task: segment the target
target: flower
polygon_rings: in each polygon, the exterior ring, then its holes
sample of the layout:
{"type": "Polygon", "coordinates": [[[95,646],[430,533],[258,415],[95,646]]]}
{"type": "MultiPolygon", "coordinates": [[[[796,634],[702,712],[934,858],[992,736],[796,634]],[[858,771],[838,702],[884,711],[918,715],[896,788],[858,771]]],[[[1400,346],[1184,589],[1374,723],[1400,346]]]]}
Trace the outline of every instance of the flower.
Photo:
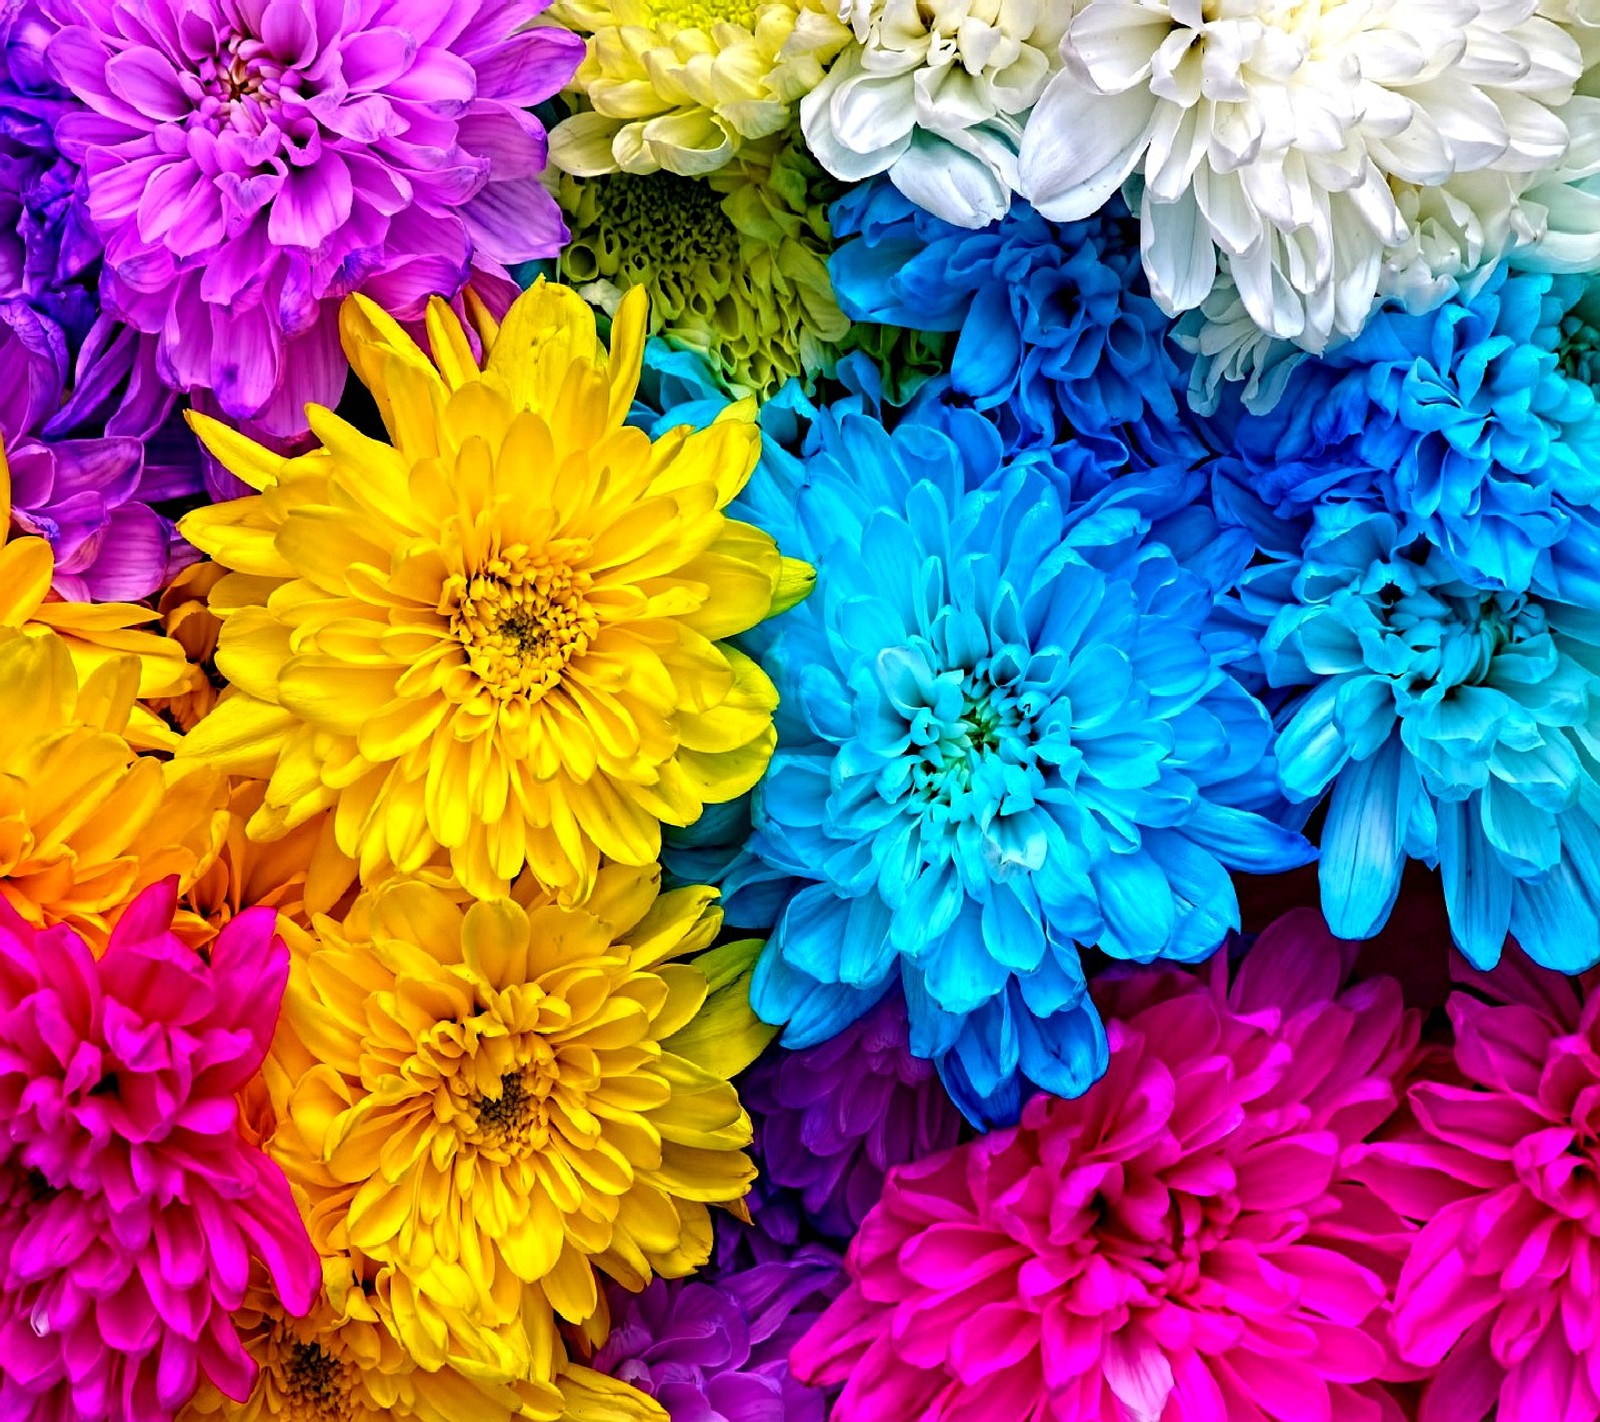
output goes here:
{"type": "Polygon", "coordinates": [[[1058,445],[1069,433],[1089,442],[1114,462],[1160,463],[1178,450],[1186,459],[1206,452],[1179,408],[1186,379],[1178,349],[1166,341],[1170,322],[1149,295],[1138,266],[1137,237],[1125,213],[1112,212],[1062,228],[1021,205],[976,233],[920,211],[881,179],[852,189],[834,206],[832,223],[840,244],[829,261],[829,272],[843,309],[852,318],[958,333],[949,366],[951,388],[998,423],[1011,449],[1058,445]]]}
{"type": "Polygon", "coordinates": [[[551,16],[587,37],[585,57],[569,86],[583,101],[583,108],[557,125],[550,135],[552,161],[573,176],[594,177],[617,172],[645,174],[661,171],[691,177],[713,173],[738,157],[744,149],[789,127],[794,103],[822,80],[823,67],[850,37],[826,5],[810,0],[630,0],[557,0],[551,16]]]}
{"type": "Polygon", "coordinates": [[[791,376],[812,377],[831,363],[834,347],[848,335],[850,325],[835,303],[825,263],[830,242],[826,205],[833,193],[809,158],[781,136],[743,149],[737,161],[705,180],[691,180],[670,172],[622,173],[591,180],[562,179],[559,192],[574,236],[561,258],[561,272],[587,299],[614,312],[626,288],[642,285],[650,294],[652,330],[704,355],[737,393],[770,396],[791,376]]]}
{"type": "Polygon", "coordinates": [[[1391,1238],[1401,1225],[1350,1173],[1359,1144],[1396,1110],[1419,1028],[1391,979],[1342,988],[1350,958],[1309,912],[1283,918],[1250,948],[1230,988],[1224,954],[1207,973],[1128,971],[1098,985],[1111,1045],[1108,1073],[1079,1100],[1034,1097],[1019,1125],[894,1171],[847,1258],[848,1287],[791,1355],[802,1380],[846,1384],[832,1414],[836,1422],[915,1417],[931,1422],[978,1415],[1084,1422],[1116,1417],[1162,1422],[1300,1422],[1315,1417],[1400,1422],[1402,1411],[1372,1383],[1389,1370],[1386,1294],[1398,1269],[1391,1238]]]}
{"type": "Polygon", "coordinates": [[[1377,490],[1410,532],[1421,533],[1444,551],[1465,580],[1519,594],[1536,582],[1573,602],[1600,596],[1595,564],[1600,540],[1600,475],[1593,466],[1600,426],[1594,381],[1600,374],[1589,354],[1600,342],[1600,290],[1579,277],[1512,273],[1500,266],[1482,276],[1476,288],[1419,317],[1387,308],[1376,315],[1361,338],[1293,369],[1281,399],[1266,413],[1245,414],[1236,424],[1233,441],[1251,487],[1280,516],[1294,518],[1333,493],[1377,490]]]}
{"type": "Polygon", "coordinates": [[[317,1262],[282,1174],[243,1133],[235,1094],[257,1073],[272,1037],[289,960],[269,910],[243,914],[218,935],[202,958],[170,930],[178,889],[171,878],[144,890],[123,915],[99,959],[81,937],[64,927],[40,931],[0,904],[0,1170],[24,1173],[31,1198],[18,1230],[6,1233],[0,1264],[0,1413],[52,1422],[172,1418],[205,1376],[231,1397],[246,1396],[256,1372],[228,1317],[242,1302],[252,1257],[292,1313],[309,1310],[317,1289],[317,1262]]]}
{"type": "MultiPolygon", "coordinates": [[[[43,54],[50,32],[31,5],[15,4],[0,21],[0,229],[4,255],[0,260],[0,305],[11,340],[38,360],[27,364],[28,379],[10,383],[0,407],[11,412],[30,397],[40,379],[49,387],[48,367],[76,349],[95,322],[99,310],[95,289],[100,251],[77,188],[78,167],[58,150],[54,130],[59,118],[79,108],[73,96],[52,81],[43,54]],[[49,322],[49,334],[38,342],[27,341],[23,307],[49,322]]],[[[15,418],[0,421],[9,427],[15,418]]]]}
{"type": "Polygon", "coordinates": [[[351,1250],[393,1271],[388,1324],[419,1367],[433,1371],[460,1355],[482,1378],[548,1382],[548,1350],[537,1346],[559,1316],[582,1325],[601,1309],[596,1269],[637,1291],[655,1274],[681,1276],[705,1261],[713,1243],[708,1204],[736,1202],[755,1174],[745,1153],[751,1126],[729,1081],[767,1040],[743,999],[752,944],[704,952],[721,926],[710,889],[658,893],[659,871],[607,866],[584,908],[564,908],[521,880],[513,897],[464,903],[460,891],[398,876],[367,892],[341,923],[317,919],[315,938],[287,928],[296,954],[281,1037],[268,1078],[277,1128],[269,1147],[309,1197],[313,1236],[325,1253],[351,1250]]]}
{"type": "Polygon", "coordinates": [[[741,1097],[756,1121],[755,1152],[769,1182],[800,1192],[807,1219],[824,1233],[848,1241],[881,1194],[886,1172],[893,1166],[920,1159],[953,1145],[960,1136],[961,1121],[929,1063],[911,1054],[906,1009],[898,995],[891,995],[829,1041],[801,1052],[777,1052],[763,1056],[741,1083],[741,1097]]]}
{"type": "Polygon", "coordinates": [[[57,28],[47,51],[53,73],[94,112],[61,140],[68,157],[82,164],[90,218],[106,249],[105,297],[123,320],[160,337],[160,374],[179,389],[212,389],[229,417],[254,420],[271,436],[301,432],[305,402],[335,403],[345,379],[335,331],[338,300],[351,291],[365,291],[404,319],[420,318],[429,293],[454,294],[475,272],[504,280],[504,265],[553,254],[564,234],[556,207],[537,179],[545,160],[544,132],[525,107],[557,93],[579,58],[580,42],[552,26],[530,26],[542,0],[472,1],[420,13],[402,0],[379,0],[355,10],[331,0],[284,5],[235,4],[228,0],[38,0],[57,28]]]}
{"type": "Polygon", "coordinates": [[[800,883],[777,923],[754,979],[752,1001],[765,1020],[785,1024],[784,1045],[804,1049],[836,1035],[901,980],[910,1011],[912,1052],[932,1060],[969,1120],[1013,1120],[1032,1086],[1075,1096],[1104,1069],[1104,1037],[1085,989],[1077,944],[1135,960],[1204,958],[1238,922],[1229,868],[1269,872],[1305,862],[1309,846],[1255,811],[1273,798],[1268,716],[1226,668],[1245,649],[1212,619],[1217,588],[1186,568],[1135,507],[1141,496],[1165,506],[1176,496],[1165,478],[1113,480],[1097,503],[1066,510],[1056,485],[1033,468],[1007,468],[998,446],[907,418],[888,433],[874,418],[849,411],[813,425],[801,486],[776,494],[792,511],[777,536],[819,568],[818,592],[752,643],[779,687],[779,749],[755,794],[753,855],[800,883]]]}
{"type": "Polygon", "coordinates": [[[259,1368],[254,1389],[243,1402],[232,1402],[213,1386],[203,1386],[180,1422],[223,1416],[234,1422],[357,1422],[385,1418],[432,1422],[556,1422],[664,1422],[664,1415],[643,1395],[590,1369],[563,1363],[554,1384],[493,1380],[450,1366],[434,1371],[422,1370],[396,1341],[389,1326],[392,1268],[377,1269],[342,1255],[323,1259],[323,1293],[306,1317],[288,1315],[266,1290],[258,1289],[235,1319],[259,1368]]]}
{"type": "Polygon", "coordinates": [[[595,1367],[644,1391],[659,1402],[674,1422],[748,1422],[769,1417],[787,1422],[826,1422],[827,1393],[801,1383],[790,1373],[789,1352],[839,1290],[842,1276],[837,1256],[813,1243],[797,1250],[788,1258],[702,1281],[654,1282],[638,1296],[612,1290],[613,1322],[608,1340],[595,1359],[595,1367]]]}
{"type": "Polygon", "coordinates": [[[1018,151],[1025,119],[1056,67],[1067,11],[1035,0],[937,0],[917,6],[902,0],[827,0],[826,11],[850,27],[853,39],[801,102],[802,127],[813,155],[833,176],[850,183],[884,173],[909,200],[947,223],[978,229],[1004,216],[1018,184],[1018,151]]]}
{"type": "Polygon", "coordinates": [[[179,768],[133,749],[127,733],[139,669],[133,657],[112,657],[81,678],[66,644],[50,631],[24,632],[0,628],[0,857],[0,902],[35,928],[65,923],[98,945],[138,891],[171,874],[190,884],[213,854],[222,829],[222,779],[204,768],[179,768]]]}
{"type": "Polygon", "coordinates": [[[58,126],[83,116],[76,99],[50,79],[44,53],[50,30],[32,5],[13,5],[0,23],[0,221],[6,234],[0,253],[0,353],[10,377],[0,396],[0,427],[12,473],[7,522],[49,541],[55,553],[55,591],[72,599],[143,598],[183,564],[186,550],[154,505],[199,491],[199,466],[192,440],[172,438],[172,397],[154,377],[154,347],[101,314],[96,293],[101,250],[89,224],[75,165],[56,143],[58,126]]]}
{"type": "MultiPolygon", "coordinates": [[[[1131,176],[1137,178],[1145,266],[1155,298],[1172,314],[1202,304],[1222,269],[1229,273],[1249,314],[1263,330],[1316,352],[1361,330],[1380,288],[1386,255],[1416,238],[1395,184],[1431,188],[1463,175],[1490,171],[1510,178],[1503,200],[1513,203],[1574,147],[1586,152],[1593,121],[1580,103],[1566,109],[1584,65],[1578,45],[1556,6],[1520,0],[1490,14],[1471,0],[1447,0],[1430,13],[1428,43],[1418,46],[1406,7],[1384,3],[1355,9],[1333,0],[1287,5],[1247,2],[1215,11],[1159,0],[1073,0],[1060,52],[1064,63],[1031,112],[1019,151],[1020,192],[1047,217],[1066,222],[1089,217],[1131,176]]],[[[1496,212],[1491,227],[1517,221],[1496,212]]]]}
{"type": "Polygon", "coordinates": [[[1594,1374],[1597,1260],[1594,1220],[1595,1129],[1593,1117],[1600,1062],[1593,991],[1510,959],[1492,975],[1464,974],[1447,1005],[1454,1045],[1411,1089],[1405,1126],[1369,1149],[1355,1172],[1416,1226],[1395,1293],[1393,1333],[1401,1355],[1429,1375],[1422,1416],[1524,1422],[1588,1417],[1600,1410],[1600,1383],[1594,1374]]]}
{"type": "Polygon", "coordinates": [[[1349,939],[1367,938],[1384,926],[1408,856],[1440,867],[1454,941],[1477,966],[1493,966],[1509,930],[1536,962],[1574,972],[1600,959],[1600,801],[1589,750],[1600,727],[1599,632],[1591,609],[1529,594],[1484,590],[1460,581],[1444,555],[1425,540],[1409,537],[1395,516],[1360,500],[1317,505],[1302,552],[1252,569],[1242,583],[1243,604],[1265,622],[1260,653],[1267,680],[1278,692],[1278,770],[1287,795],[1308,805],[1328,796],[1319,867],[1323,909],[1334,933],[1349,939]]]}
{"type": "Polygon", "coordinates": [[[492,332],[481,371],[454,316],[439,302],[429,314],[435,366],[385,314],[359,297],[345,308],[345,340],[353,364],[375,395],[395,445],[382,445],[320,408],[310,414],[322,447],[292,460],[277,457],[213,421],[194,417],[205,444],[262,493],[188,514],[182,532],[231,571],[211,596],[223,623],[216,663],[234,687],[187,737],[178,755],[271,781],[251,834],[267,838],[334,808],[336,841],[369,881],[384,865],[418,871],[443,847],[468,891],[490,898],[525,867],[573,902],[592,888],[601,854],[632,867],[657,860],[660,820],[681,824],[751,786],[771,754],[774,689],[751,660],[718,641],[766,617],[782,584],[791,600],[806,588],[767,535],[723,515],[756,459],[757,431],[743,407],[700,434],[677,433],[655,442],[623,426],[639,371],[646,313],[642,293],[618,311],[610,360],[596,341],[593,313],[572,291],[539,283],[492,332]]]}

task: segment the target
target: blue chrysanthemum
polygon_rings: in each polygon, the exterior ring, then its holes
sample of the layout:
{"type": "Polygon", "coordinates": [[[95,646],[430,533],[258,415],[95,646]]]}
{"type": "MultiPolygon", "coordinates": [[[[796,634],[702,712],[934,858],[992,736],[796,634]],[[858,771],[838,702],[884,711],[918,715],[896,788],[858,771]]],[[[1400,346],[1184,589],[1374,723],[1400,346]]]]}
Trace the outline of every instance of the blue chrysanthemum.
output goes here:
{"type": "Polygon", "coordinates": [[[1479,585],[1519,592],[1535,586],[1572,601],[1600,600],[1600,411],[1592,385],[1600,305],[1580,277],[1509,273],[1494,270],[1473,294],[1457,296],[1425,315],[1387,309],[1375,315],[1360,338],[1296,368],[1279,403],[1266,414],[1240,414],[1234,433],[1249,484],[1278,514],[1297,519],[1328,496],[1377,492],[1403,520],[1406,534],[1422,534],[1447,554],[1460,577],[1479,585]]]}
{"type": "Polygon", "coordinates": [[[955,1100],[974,1121],[1012,1120],[1029,1085],[1062,1094],[1080,1093],[1104,1069],[1105,1039],[1085,990],[1079,944],[1132,960],[1203,958],[1239,919],[1229,869],[1269,872],[1306,862],[1310,848],[1254,810],[1273,778],[1268,717],[1225,669],[1238,646],[1212,623],[1216,590],[1150,536],[1131,479],[1085,509],[1064,509],[1055,484],[1034,470],[973,466],[978,449],[910,418],[888,433],[875,419],[852,413],[813,424],[801,482],[784,490],[790,515],[779,542],[818,567],[818,587],[804,605],[772,623],[757,653],[780,689],[779,748],[754,798],[753,857],[801,885],[782,911],[757,972],[751,1000],[795,1048],[826,1040],[902,981],[911,1012],[914,1052],[935,1060],[955,1100]]]}
{"type": "Polygon", "coordinates": [[[1319,864],[1324,912],[1334,933],[1353,940],[1377,933],[1393,907],[1407,856],[1440,867],[1454,936],[1474,964],[1493,966],[1510,931],[1537,962],[1572,973],[1600,961],[1600,795],[1595,756],[1600,753],[1600,613],[1535,595],[1483,589],[1463,581],[1449,558],[1383,508],[1357,500],[1318,505],[1302,556],[1253,570],[1246,579],[1243,601],[1268,621],[1260,652],[1269,683],[1286,691],[1277,750],[1282,783],[1291,797],[1309,803],[1329,795],[1319,864]]]}
{"type": "Polygon", "coordinates": [[[1003,220],[977,231],[949,225],[912,204],[882,178],[852,188],[833,208],[830,222],[839,245],[829,261],[830,274],[841,308],[854,319],[957,334],[948,386],[998,423],[1009,450],[1060,445],[1071,436],[1093,444],[1111,463],[1140,465],[1201,457],[1205,451],[1184,403],[1187,355],[1168,339],[1171,323],[1148,293],[1140,267],[1137,226],[1116,208],[1085,222],[1055,225],[1019,201],[1003,220]]]}

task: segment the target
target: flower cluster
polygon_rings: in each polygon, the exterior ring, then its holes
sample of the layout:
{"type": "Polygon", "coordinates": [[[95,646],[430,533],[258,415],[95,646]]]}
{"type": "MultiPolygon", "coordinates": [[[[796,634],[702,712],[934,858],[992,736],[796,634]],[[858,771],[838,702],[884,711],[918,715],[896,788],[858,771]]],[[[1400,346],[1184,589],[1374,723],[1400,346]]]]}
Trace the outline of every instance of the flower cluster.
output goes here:
{"type": "Polygon", "coordinates": [[[1,0],[0,8],[0,979],[0,1418],[45,1422],[971,1422],[1600,1422],[1597,1229],[1600,888],[1600,20],[1574,0],[1,0]]]}

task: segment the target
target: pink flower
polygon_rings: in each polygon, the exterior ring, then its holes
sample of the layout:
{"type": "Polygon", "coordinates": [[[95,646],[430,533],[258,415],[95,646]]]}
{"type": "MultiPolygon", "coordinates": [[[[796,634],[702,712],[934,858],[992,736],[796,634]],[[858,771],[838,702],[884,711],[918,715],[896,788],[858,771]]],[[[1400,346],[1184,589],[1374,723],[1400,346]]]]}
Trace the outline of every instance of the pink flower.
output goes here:
{"type": "Polygon", "coordinates": [[[1395,1368],[1385,1340],[1387,1290],[1398,1267],[1399,1221],[1345,1172],[1346,1157],[1396,1109],[1419,1029],[1386,977],[1342,989],[1354,949],[1331,938],[1312,911],[1280,919],[1249,952],[1230,989],[1222,954],[1203,975],[1141,969],[1102,983],[1097,1001],[1109,1024],[1108,1074],[1077,1101],[1035,1097],[1017,1127],[892,1171],[882,1202],[867,1218],[847,1260],[851,1284],[793,1352],[794,1370],[807,1382],[845,1382],[834,1422],[1312,1422],[1391,1422],[1405,1415],[1377,1382],[1395,1368]]]}
{"type": "Polygon", "coordinates": [[[1368,1150],[1356,1173],[1420,1229],[1399,1278],[1394,1311],[1394,1337],[1405,1360],[1434,1371],[1421,1409],[1422,1422],[1478,1422],[1498,1407],[1497,1422],[1593,1422],[1600,1412],[1600,992],[1534,966],[1515,953],[1487,976],[1458,965],[1462,987],[1446,1004],[1456,1042],[1409,1092],[1410,1116],[1392,1138],[1368,1150]]]}
{"type": "Polygon", "coordinates": [[[232,1398],[246,1398],[256,1374],[229,1317],[243,1302],[253,1259],[293,1313],[309,1311],[320,1284],[320,1268],[281,1171],[246,1138],[236,1094],[257,1073],[272,1036],[288,972],[288,955],[270,910],[247,910],[209,945],[209,961],[170,932],[178,891],[170,879],[146,890],[126,909],[100,960],[70,928],[35,930],[0,902],[0,1418],[50,1422],[150,1422],[172,1417],[194,1392],[202,1373],[232,1398]]]}

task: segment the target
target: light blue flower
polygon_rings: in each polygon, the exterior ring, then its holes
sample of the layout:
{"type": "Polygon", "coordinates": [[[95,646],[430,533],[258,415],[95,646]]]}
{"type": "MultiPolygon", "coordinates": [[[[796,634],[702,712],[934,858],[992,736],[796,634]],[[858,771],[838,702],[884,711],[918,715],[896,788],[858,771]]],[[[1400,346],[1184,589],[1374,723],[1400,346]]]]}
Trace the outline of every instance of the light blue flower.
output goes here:
{"type": "MultiPolygon", "coordinates": [[[[915,1053],[935,1060],[955,1100],[973,1121],[1010,1121],[1030,1087],[1076,1095],[1104,1070],[1105,1039],[1084,984],[1079,945],[1131,960],[1204,958],[1239,921],[1229,869],[1270,872],[1308,861],[1306,842],[1255,811],[1275,793],[1268,717],[1226,668],[1245,649],[1212,619],[1217,590],[1154,538],[1148,512],[1170,502],[1165,485],[1120,479],[1080,508],[1064,507],[1056,484],[1035,469],[975,464],[976,449],[909,415],[892,430],[856,411],[811,424],[799,485],[787,483],[779,546],[818,567],[818,586],[805,604],[771,624],[755,652],[779,688],[778,749],[753,801],[752,856],[801,886],[780,915],[755,977],[751,1000],[793,1048],[827,1040],[901,982],[910,1008],[915,1053]]],[[[1181,513],[1162,514],[1179,535],[1196,531],[1181,513]]]]}
{"type": "Polygon", "coordinates": [[[1536,595],[1485,589],[1464,581],[1450,558],[1374,501],[1328,501],[1315,508],[1302,555],[1253,569],[1244,581],[1243,602],[1267,624],[1260,653],[1267,680],[1283,694],[1277,752],[1282,783],[1290,796],[1308,804],[1328,796],[1319,867],[1324,913],[1335,934],[1354,939],[1376,934],[1389,917],[1407,857],[1440,867],[1455,942],[1481,968],[1497,961],[1508,930],[1537,962],[1576,973],[1600,960],[1600,797],[1595,761],[1600,745],[1600,612],[1536,595]]]}
{"type": "Polygon", "coordinates": [[[1282,516],[1298,519],[1326,497],[1376,493],[1401,517],[1406,535],[1422,535],[1446,553],[1460,577],[1480,586],[1520,592],[1533,587],[1577,603],[1600,601],[1600,413],[1592,383],[1600,303],[1580,277],[1510,273],[1502,267],[1490,273],[1473,294],[1454,297],[1426,315],[1380,310],[1359,338],[1296,368],[1278,405],[1263,415],[1234,410],[1233,440],[1252,489],[1282,516]]]}

